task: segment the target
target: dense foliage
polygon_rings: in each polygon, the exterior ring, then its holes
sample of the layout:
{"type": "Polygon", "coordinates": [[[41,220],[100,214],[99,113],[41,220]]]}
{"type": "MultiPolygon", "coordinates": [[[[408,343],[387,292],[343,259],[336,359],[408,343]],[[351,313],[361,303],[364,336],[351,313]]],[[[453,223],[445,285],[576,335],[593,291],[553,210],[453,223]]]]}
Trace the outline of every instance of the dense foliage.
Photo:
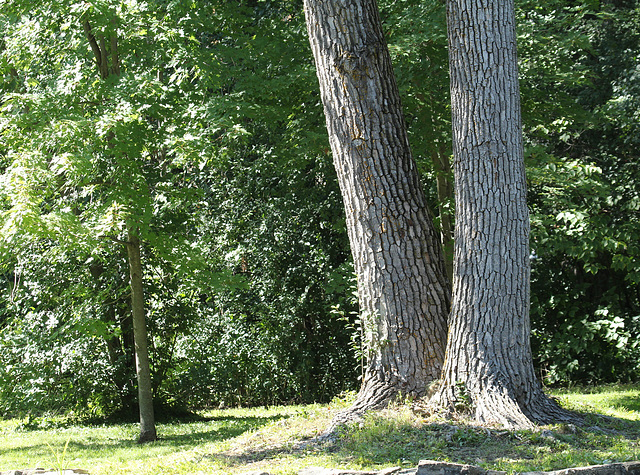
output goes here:
{"type": "Polygon", "coordinates": [[[329,157],[301,13],[291,5],[231,5],[225,2],[143,4],[107,2],[66,5],[38,1],[38,9],[14,1],[4,22],[3,64],[10,73],[3,85],[3,205],[3,268],[7,284],[3,298],[3,412],[8,413],[78,408],[106,412],[131,409],[133,399],[132,341],[126,265],[121,243],[133,221],[144,242],[145,285],[155,392],[159,401],[175,404],[248,404],[320,400],[353,386],[356,365],[345,327],[354,308],[350,298],[351,273],[340,200],[329,157]],[[101,81],[83,21],[88,22],[98,43],[117,36],[118,72],[101,81]],[[342,303],[342,316],[330,310],[342,303]]]}
{"type": "MultiPolygon", "coordinates": [[[[332,165],[300,1],[114,0],[72,2],[0,0],[0,184],[0,413],[17,414],[77,410],[101,415],[133,408],[135,391],[127,266],[122,242],[133,225],[141,235],[154,388],[158,401],[181,406],[259,404],[324,400],[357,385],[359,334],[352,269],[341,201],[332,165]],[[109,75],[100,69],[92,44],[104,45],[109,75]]],[[[532,223],[532,316],[535,357],[543,378],[549,384],[638,379],[640,318],[640,120],[640,12],[636,1],[518,1],[523,108],[532,223]]],[[[380,1],[415,153],[432,208],[443,228],[453,200],[435,184],[451,151],[444,3],[438,0],[380,1]]]]}
{"type": "Polygon", "coordinates": [[[534,350],[543,379],[549,383],[582,383],[637,380],[639,376],[640,292],[640,189],[638,100],[640,63],[637,53],[640,49],[640,12],[637,2],[551,2],[543,8],[531,2],[521,14],[523,37],[523,90],[532,218],[533,255],[532,310],[534,350]]]}

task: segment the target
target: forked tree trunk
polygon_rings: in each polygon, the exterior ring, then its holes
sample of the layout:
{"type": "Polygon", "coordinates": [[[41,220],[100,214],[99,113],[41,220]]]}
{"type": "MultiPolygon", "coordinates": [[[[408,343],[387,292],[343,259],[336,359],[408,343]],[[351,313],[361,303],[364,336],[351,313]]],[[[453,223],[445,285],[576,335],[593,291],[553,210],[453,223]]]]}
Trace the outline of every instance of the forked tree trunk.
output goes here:
{"type": "Polygon", "coordinates": [[[152,388],[148,351],[143,289],[140,244],[139,238],[133,233],[129,231],[127,246],[130,274],[130,278],[133,326],[134,336],[136,370],[138,386],[138,398],[140,421],[140,430],[139,443],[157,440],[153,403],[152,388]]]}
{"type": "Polygon", "coordinates": [[[438,236],[430,219],[407,137],[398,91],[375,0],[304,0],[309,37],[315,59],[331,146],[346,213],[347,226],[358,282],[359,300],[364,321],[366,361],[363,384],[354,406],[335,421],[384,404],[397,394],[422,396],[429,384],[439,376],[443,360],[449,299],[449,287],[438,236]]]}
{"type": "Polygon", "coordinates": [[[457,407],[467,404],[478,421],[498,424],[509,427],[527,427],[536,422],[544,423],[571,417],[544,395],[534,373],[530,346],[529,299],[529,219],[526,201],[526,187],[522,140],[513,0],[449,0],[448,19],[456,207],[453,299],[446,359],[441,387],[432,400],[432,406],[457,407]]]}

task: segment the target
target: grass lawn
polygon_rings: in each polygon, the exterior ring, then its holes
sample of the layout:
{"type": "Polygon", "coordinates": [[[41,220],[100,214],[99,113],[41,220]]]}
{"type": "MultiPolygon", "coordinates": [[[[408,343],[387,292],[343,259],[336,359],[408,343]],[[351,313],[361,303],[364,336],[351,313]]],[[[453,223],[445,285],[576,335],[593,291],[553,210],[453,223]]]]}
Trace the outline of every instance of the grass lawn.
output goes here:
{"type": "Polygon", "coordinates": [[[452,421],[427,421],[414,415],[406,405],[396,405],[385,411],[369,415],[362,424],[345,431],[335,443],[322,445],[298,443],[314,437],[324,428],[336,411],[347,406],[350,401],[338,398],[328,405],[318,405],[219,410],[202,413],[200,419],[158,424],[159,441],[144,445],[136,444],[137,424],[72,425],[60,420],[41,421],[42,428],[26,430],[24,421],[12,420],[0,422],[0,470],[36,468],[82,468],[93,474],[226,474],[261,470],[276,474],[295,474],[300,469],[311,465],[357,469],[379,469],[392,466],[415,467],[422,458],[478,465],[490,469],[512,472],[546,470],[640,459],[640,386],[607,386],[591,389],[558,391],[553,393],[565,407],[587,414],[584,428],[562,425],[545,427],[535,431],[507,431],[497,428],[483,428],[452,421]]]}

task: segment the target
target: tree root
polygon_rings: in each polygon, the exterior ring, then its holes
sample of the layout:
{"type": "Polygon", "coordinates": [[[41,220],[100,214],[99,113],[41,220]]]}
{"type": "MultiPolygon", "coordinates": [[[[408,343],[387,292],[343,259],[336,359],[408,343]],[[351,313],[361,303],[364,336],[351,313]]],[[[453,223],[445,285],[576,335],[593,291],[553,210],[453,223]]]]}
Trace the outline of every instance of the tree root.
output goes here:
{"type": "Polygon", "coordinates": [[[524,401],[515,397],[505,387],[489,387],[475,400],[475,419],[479,422],[500,426],[511,429],[532,428],[539,424],[562,423],[582,423],[581,417],[562,408],[540,390],[533,396],[524,401]]]}
{"type": "Polygon", "coordinates": [[[353,404],[347,409],[341,411],[336,414],[327,428],[319,438],[325,440],[334,438],[338,430],[343,427],[353,425],[362,422],[364,414],[370,410],[383,409],[398,396],[402,393],[398,388],[382,382],[370,380],[364,384],[353,404]]]}
{"type": "Polygon", "coordinates": [[[441,387],[430,400],[423,399],[416,402],[411,408],[415,413],[428,416],[442,416],[446,418],[451,418],[456,415],[462,418],[468,418],[481,425],[498,426],[507,429],[532,429],[539,425],[544,425],[554,423],[568,423],[582,426],[586,421],[578,414],[561,407],[551,398],[546,395],[540,388],[535,388],[529,393],[518,395],[511,389],[506,386],[495,384],[488,384],[479,392],[466,394],[463,401],[454,388],[441,387]]]}

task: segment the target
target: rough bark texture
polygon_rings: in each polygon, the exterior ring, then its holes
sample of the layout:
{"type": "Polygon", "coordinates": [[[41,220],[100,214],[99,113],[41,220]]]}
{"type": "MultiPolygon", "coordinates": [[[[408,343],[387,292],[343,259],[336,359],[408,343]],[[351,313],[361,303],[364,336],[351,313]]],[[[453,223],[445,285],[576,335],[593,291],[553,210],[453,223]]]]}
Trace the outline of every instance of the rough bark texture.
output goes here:
{"type": "Polygon", "coordinates": [[[359,299],[365,325],[366,365],[363,384],[356,402],[348,413],[358,414],[369,408],[382,405],[399,393],[423,396],[429,383],[439,376],[443,359],[449,298],[449,287],[438,237],[430,218],[408,142],[399,95],[375,0],[304,0],[310,42],[314,54],[333,156],[345,207],[348,232],[358,280],[359,299]]]}
{"type": "Polygon", "coordinates": [[[465,405],[472,409],[477,420],[512,427],[529,427],[532,423],[566,419],[570,416],[544,395],[534,373],[530,348],[529,297],[529,222],[523,154],[513,0],[449,0],[448,14],[456,207],[454,273],[454,289],[446,358],[441,387],[432,400],[432,404],[451,408],[465,405]]]}
{"type": "Polygon", "coordinates": [[[134,334],[136,370],[138,385],[138,397],[140,421],[140,431],[139,442],[149,442],[157,439],[153,404],[152,389],[147,341],[147,332],[145,316],[140,245],[140,241],[135,234],[129,233],[127,247],[129,262],[133,326],[134,334]]]}

